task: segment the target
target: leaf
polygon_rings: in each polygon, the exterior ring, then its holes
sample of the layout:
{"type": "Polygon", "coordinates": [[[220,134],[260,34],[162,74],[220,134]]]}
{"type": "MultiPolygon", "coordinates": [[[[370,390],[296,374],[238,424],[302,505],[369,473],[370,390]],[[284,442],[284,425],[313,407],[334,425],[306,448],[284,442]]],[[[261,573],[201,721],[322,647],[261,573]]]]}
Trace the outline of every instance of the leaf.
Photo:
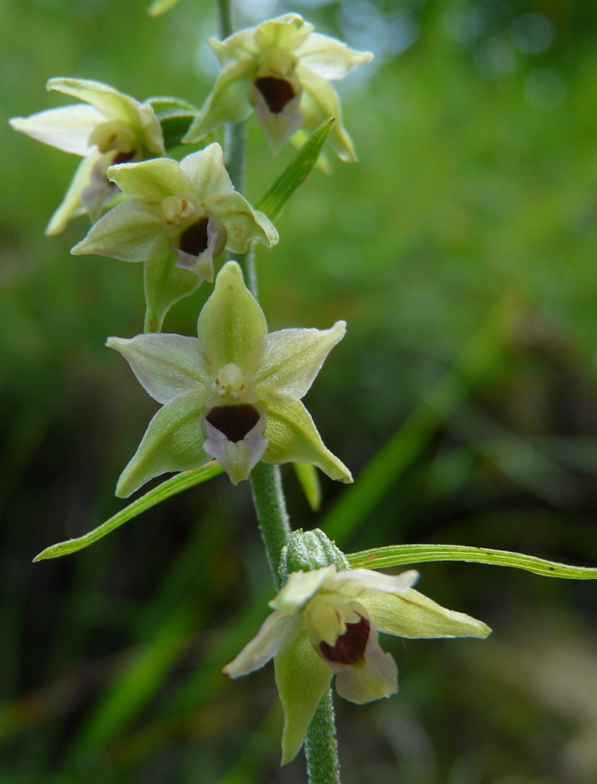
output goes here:
{"type": "Polygon", "coordinates": [[[310,507],[314,512],[319,510],[321,502],[321,487],[316,467],[312,464],[300,463],[294,463],[293,465],[299,482],[310,507]]]}
{"type": "Polygon", "coordinates": [[[166,150],[170,150],[180,145],[182,139],[187,133],[191,124],[197,115],[198,109],[188,101],[175,97],[160,97],[151,97],[146,102],[153,108],[161,126],[166,150]]]}
{"type": "Polygon", "coordinates": [[[255,205],[255,209],[262,211],[273,221],[279,215],[283,207],[293,193],[306,179],[317,162],[323,145],[332,129],[335,119],[331,118],[320,125],[313,133],[301,149],[294,160],[261,197],[255,205]]]}
{"type": "Polygon", "coordinates": [[[597,579],[597,568],[577,567],[559,563],[524,554],[487,548],[453,545],[434,545],[419,544],[415,545],[396,545],[362,551],[345,555],[353,568],[381,569],[397,566],[438,561],[457,561],[509,567],[520,569],[544,576],[565,579],[597,579]]]}
{"type": "Polygon", "coordinates": [[[76,552],[89,546],[105,536],[126,522],[166,499],[193,486],[204,482],[220,474],[223,469],[215,460],[201,467],[192,471],[181,473],[163,482],[130,504],[108,520],[99,526],[83,536],[52,545],[44,550],[34,558],[34,562],[59,557],[76,552]]]}

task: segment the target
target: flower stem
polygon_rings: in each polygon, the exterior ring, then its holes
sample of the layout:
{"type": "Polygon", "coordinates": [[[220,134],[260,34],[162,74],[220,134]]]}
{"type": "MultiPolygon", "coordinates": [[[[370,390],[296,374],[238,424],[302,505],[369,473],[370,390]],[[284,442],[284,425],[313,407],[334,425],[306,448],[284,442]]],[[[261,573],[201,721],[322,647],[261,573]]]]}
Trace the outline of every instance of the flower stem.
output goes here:
{"type": "Polygon", "coordinates": [[[305,752],[309,784],[341,784],[336,736],[335,721],[331,688],[322,698],[308,728],[305,741],[305,752]]]}
{"type": "Polygon", "coordinates": [[[287,542],[291,532],[279,467],[260,462],[252,470],[250,477],[254,503],[274,583],[277,590],[281,589],[282,577],[279,571],[281,550],[287,542]]]}
{"type": "MultiPolygon", "coordinates": [[[[278,591],[282,585],[282,577],[279,570],[281,550],[287,542],[291,532],[279,467],[260,462],[252,470],[250,478],[254,503],[274,583],[278,591]]],[[[336,732],[331,689],[321,699],[308,729],[305,741],[305,749],[309,784],[341,784],[337,749],[336,732]]],[[[224,157],[227,169],[236,190],[242,194],[244,189],[246,131],[244,123],[226,123],[224,138],[224,157]]],[[[232,0],[216,0],[219,30],[222,39],[231,35],[234,31],[232,0]]],[[[248,285],[256,299],[258,294],[254,252],[252,247],[240,257],[232,255],[245,269],[248,285]]]]}

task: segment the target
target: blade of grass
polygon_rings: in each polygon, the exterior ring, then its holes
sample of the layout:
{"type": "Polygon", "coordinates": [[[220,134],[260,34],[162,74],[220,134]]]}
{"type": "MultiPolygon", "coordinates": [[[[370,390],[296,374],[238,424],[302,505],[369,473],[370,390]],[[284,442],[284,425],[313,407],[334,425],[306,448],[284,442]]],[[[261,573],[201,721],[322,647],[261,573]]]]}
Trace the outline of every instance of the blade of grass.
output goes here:
{"type": "Polygon", "coordinates": [[[178,474],[170,479],[163,482],[136,500],[105,522],[85,535],[49,546],[33,559],[36,562],[46,559],[59,557],[76,552],[94,543],[131,519],[166,499],[191,487],[209,480],[222,472],[222,467],[216,461],[212,461],[195,470],[178,474]]]}
{"type": "Polygon", "coordinates": [[[520,569],[544,576],[565,579],[597,579],[597,568],[579,567],[559,563],[524,554],[487,548],[453,545],[418,545],[400,545],[371,549],[350,554],[346,556],[353,567],[376,569],[430,562],[453,561],[510,567],[520,569]]]}

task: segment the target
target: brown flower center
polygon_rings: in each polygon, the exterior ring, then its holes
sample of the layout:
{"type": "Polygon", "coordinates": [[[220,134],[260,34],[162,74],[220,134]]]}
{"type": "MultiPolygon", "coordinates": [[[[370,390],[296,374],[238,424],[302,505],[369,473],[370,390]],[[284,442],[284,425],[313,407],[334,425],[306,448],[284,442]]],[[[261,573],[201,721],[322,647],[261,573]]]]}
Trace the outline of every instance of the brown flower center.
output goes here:
{"type": "Polygon", "coordinates": [[[349,665],[359,665],[365,660],[365,651],[370,631],[370,622],[361,616],[361,620],[356,623],[346,623],[347,631],[342,635],[337,638],[336,643],[333,647],[324,642],[320,642],[319,647],[325,658],[331,661],[349,665]]]}
{"type": "Polygon", "coordinates": [[[209,219],[208,217],[203,217],[189,227],[180,235],[179,246],[180,250],[192,256],[198,256],[208,248],[208,232],[207,230],[209,219]]]}
{"type": "Polygon", "coordinates": [[[261,77],[256,80],[255,85],[263,97],[271,113],[276,114],[281,113],[286,105],[294,98],[296,94],[293,87],[288,81],[274,77],[269,76],[267,77],[261,77]]]}
{"type": "Polygon", "coordinates": [[[246,404],[241,405],[219,406],[212,409],[206,417],[206,420],[214,427],[222,432],[228,440],[234,443],[238,442],[244,439],[248,433],[257,423],[260,417],[259,413],[253,406],[246,404]]]}
{"type": "Polygon", "coordinates": [[[122,164],[130,162],[134,158],[136,154],[136,150],[133,150],[129,152],[120,152],[116,153],[112,161],[112,165],[122,164]]]}

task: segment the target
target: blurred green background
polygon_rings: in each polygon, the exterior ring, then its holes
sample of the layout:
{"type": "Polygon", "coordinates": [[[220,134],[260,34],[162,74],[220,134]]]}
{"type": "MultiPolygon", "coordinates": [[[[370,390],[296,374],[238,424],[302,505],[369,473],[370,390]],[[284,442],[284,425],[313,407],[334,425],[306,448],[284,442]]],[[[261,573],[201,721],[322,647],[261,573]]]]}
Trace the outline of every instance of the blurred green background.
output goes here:
{"type": "MultiPolygon", "coordinates": [[[[347,551],[400,542],[456,543],[510,549],[582,565],[597,565],[597,491],[597,5],[591,0],[407,0],[279,3],[247,0],[240,10],[245,24],[292,9],[358,48],[372,48],[377,62],[340,85],[348,124],[361,159],[358,165],[335,164],[332,177],[315,171],[278,220],[281,243],[272,253],[258,251],[261,298],[271,328],[328,325],[345,317],[349,334],[331,356],[306,401],[328,446],[351,467],[357,479],[353,490],[323,480],[323,513],[310,513],[290,467],[284,470],[293,525],[307,528],[324,523],[347,551]]],[[[103,258],[72,258],[68,249],[87,232],[86,218],[75,221],[61,237],[45,238],[42,231],[72,176],[77,160],[10,131],[6,119],[66,103],[43,86],[52,75],[101,79],[138,98],[170,93],[201,103],[216,73],[204,40],[216,30],[210,3],[185,0],[161,19],[146,17],[146,0],[1,0],[0,10],[0,783],[304,783],[303,759],[278,769],[281,723],[271,668],[231,684],[219,670],[256,631],[273,594],[246,483],[234,489],[224,476],[169,500],[78,555],[32,565],[31,559],[48,544],[84,533],[123,506],[113,495],[114,485],[155,408],[119,356],[103,347],[107,335],[132,336],[142,329],[142,267],[103,258]]],[[[488,642],[381,640],[399,661],[400,695],[361,708],[336,699],[344,784],[591,784],[597,780],[597,584],[560,582],[506,569],[459,564],[422,566],[420,589],[441,603],[483,619],[495,628],[488,642]]],[[[292,157],[291,150],[271,160],[254,117],[249,122],[248,197],[254,200],[292,157]]],[[[164,328],[192,335],[207,285],[171,312],[164,328]]]]}

